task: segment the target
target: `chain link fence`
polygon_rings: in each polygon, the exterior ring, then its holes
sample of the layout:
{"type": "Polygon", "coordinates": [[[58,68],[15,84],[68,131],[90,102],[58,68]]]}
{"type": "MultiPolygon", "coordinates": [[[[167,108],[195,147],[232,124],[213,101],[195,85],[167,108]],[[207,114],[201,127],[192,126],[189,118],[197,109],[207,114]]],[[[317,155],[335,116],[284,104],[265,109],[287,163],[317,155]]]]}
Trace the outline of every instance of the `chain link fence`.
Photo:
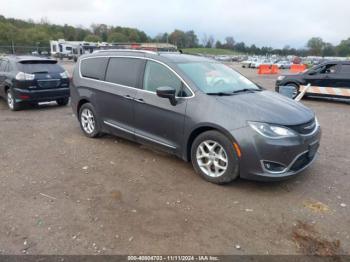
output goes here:
{"type": "Polygon", "coordinates": [[[50,55],[50,48],[49,46],[45,47],[38,46],[18,45],[0,45],[0,55],[6,55],[10,54],[21,55],[50,55]]]}

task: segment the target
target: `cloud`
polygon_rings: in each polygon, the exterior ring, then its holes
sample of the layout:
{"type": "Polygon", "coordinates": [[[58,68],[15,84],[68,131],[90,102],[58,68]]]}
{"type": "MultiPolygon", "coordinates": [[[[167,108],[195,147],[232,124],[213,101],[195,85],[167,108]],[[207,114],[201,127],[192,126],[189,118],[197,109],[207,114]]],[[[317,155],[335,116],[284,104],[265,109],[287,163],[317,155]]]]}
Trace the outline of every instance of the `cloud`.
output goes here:
{"type": "Polygon", "coordinates": [[[303,47],[309,38],[316,36],[322,37],[325,41],[337,44],[340,40],[350,37],[348,26],[350,22],[350,18],[344,10],[350,10],[350,1],[344,0],[323,1],[315,0],[295,0],[291,2],[276,0],[251,0],[247,1],[237,0],[194,0],[190,1],[182,0],[135,0],[131,1],[125,0],[83,1],[77,0],[73,1],[69,0],[29,0],[25,1],[17,0],[0,0],[1,11],[3,16],[39,20],[43,17],[47,18],[52,23],[90,26],[93,23],[104,23],[109,25],[135,27],[153,36],[161,32],[170,32],[175,29],[189,30],[194,29],[200,39],[204,34],[212,35],[217,39],[222,40],[228,35],[232,36],[238,41],[265,46],[282,47],[286,44],[297,47],[303,47]]]}

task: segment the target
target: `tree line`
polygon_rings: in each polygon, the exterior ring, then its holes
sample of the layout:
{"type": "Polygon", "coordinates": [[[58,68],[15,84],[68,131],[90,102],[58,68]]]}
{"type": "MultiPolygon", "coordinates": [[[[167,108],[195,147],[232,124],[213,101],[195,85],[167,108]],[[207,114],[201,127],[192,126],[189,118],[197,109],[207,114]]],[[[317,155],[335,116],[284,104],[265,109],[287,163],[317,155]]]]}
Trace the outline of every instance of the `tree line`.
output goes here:
{"type": "Polygon", "coordinates": [[[246,54],[265,55],[273,54],[284,55],[293,55],[306,56],[310,55],[319,56],[350,56],[350,38],[343,40],[337,45],[325,42],[319,37],[312,37],[306,44],[305,48],[297,49],[291,47],[287,45],[284,48],[278,49],[266,46],[259,47],[254,44],[248,45],[242,41],[237,41],[231,36],[226,37],[224,41],[217,40],[211,35],[203,35],[200,39],[193,30],[183,31],[177,29],[170,33],[161,33],[154,37],[150,37],[143,31],[134,28],[115,26],[109,26],[105,24],[92,24],[89,29],[82,26],[75,27],[68,25],[58,25],[52,24],[46,19],[41,19],[39,23],[32,20],[23,20],[11,18],[6,18],[0,15],[0,45],[5,46],[14,43],[15,45],[48,47],[50,40],[63,39],[70,41],[107,42],[113,43],[120,42],[162,42],[174,44],[179,48],[197,48],[199,47],[227,49],[246,54]]]}

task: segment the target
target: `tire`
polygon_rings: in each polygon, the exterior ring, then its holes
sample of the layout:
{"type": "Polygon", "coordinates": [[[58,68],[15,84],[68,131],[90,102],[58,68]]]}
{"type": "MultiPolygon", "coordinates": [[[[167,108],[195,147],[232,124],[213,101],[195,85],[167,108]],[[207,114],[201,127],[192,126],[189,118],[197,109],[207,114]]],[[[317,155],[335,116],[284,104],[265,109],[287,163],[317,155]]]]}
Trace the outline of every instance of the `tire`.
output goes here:
{"type": "Polygon", "coordinates": [[[59,106],[66,106],[69,102],[69,98],[60,98],[62,99],[57,99],[56,102],[59,106]]]}
{"type": "Polygon", "coordinates": [[[296,88],[296,92],[297,93],[293,94],[293,99],[297,97],[300,93],[300,86],[298,84],[294,83],[289,83],[285,85],[288,86],[292,86],[296,88]]]}
{"type": "Polygon", "coordinates": [[[234,149],[232,141],[220,132],[216,131],[208,131],[199,135],[194,141],[191,148],[191,158],[192,164],[196,172],[206,180],[216,184],[225,184],[231,182],[239,177],[239,159],[235,150],[234,149]],[[209,148],[210,145],[211,151],[209,148]]]}
{"type": "Polygon", "coordinates": [[[79,118],[80,126],[83,132],[87,137],[91,138],[95,138],[100,136],[101,134],[101,129],[97,116],[96,112],[93,106],[89,103],[84,103],[81,107],[79,111],[79,118]]]}
{"type": "MultiPolygon", "coordinates": [[[[292,99],[293,99],[298,96],[300,92],[299,89],[300,91],[300,86],[294,83],[288,83],[283,85],[284,86],[292,86],[296,88],[297,92],[293,95],[292,99]]],[[[280,92],[279,88],[280,89],[278,85],[277,87],[276,85],[275,90],[278,94],[280,92]]]]}
{"type": "Polygon", "coordinates": [[[21,103],[15,101],[13,93],[11,89],[12,88],[9,88],[6,93],[6,98],[7,104],[10,110],[14,111],[18,111],[22,109],[21,103]]]}

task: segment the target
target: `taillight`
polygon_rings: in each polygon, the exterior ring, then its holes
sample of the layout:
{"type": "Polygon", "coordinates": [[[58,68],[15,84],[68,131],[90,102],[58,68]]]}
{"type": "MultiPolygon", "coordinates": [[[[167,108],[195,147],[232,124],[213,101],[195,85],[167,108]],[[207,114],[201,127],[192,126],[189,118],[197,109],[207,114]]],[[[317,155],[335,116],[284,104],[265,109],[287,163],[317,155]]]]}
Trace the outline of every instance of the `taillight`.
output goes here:
{"type": "Polygon", "coordinates": [[[63,71],[65,72],[60,73],[60,76],[64,79],[66,79],[70,77],[68,72],[67,71],[63,71]]]}
{"type": "Polygon", "coordinates": [[[22,72],[18,72],[20,73],[17,73],[16,78],[15,76],[16,80],[24,81],[22,80],[33,80],[35,79],[35,75],[34,74],[30,74],[22,72]]]}

